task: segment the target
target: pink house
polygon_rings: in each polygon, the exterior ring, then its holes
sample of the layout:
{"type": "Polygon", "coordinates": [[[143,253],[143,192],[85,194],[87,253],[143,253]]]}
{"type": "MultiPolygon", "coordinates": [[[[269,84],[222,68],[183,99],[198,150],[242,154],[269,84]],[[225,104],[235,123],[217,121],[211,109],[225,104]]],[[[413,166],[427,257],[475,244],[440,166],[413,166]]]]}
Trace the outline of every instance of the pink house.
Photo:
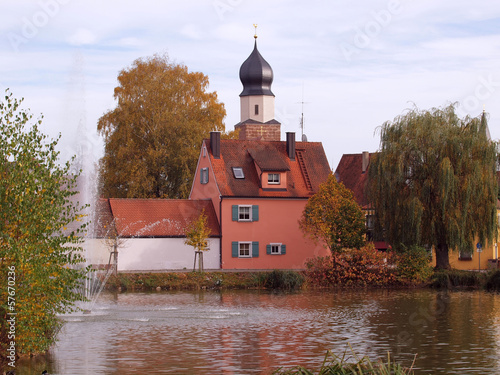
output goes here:
{"type": "Polygon", "coordinates": [[[328,249],[305,238],[299,228],[298,222],[309,197],[315,193],[331,172],[322,144],[318,142],[295,142],[295,133],[286,133],[286,141],[281,141],[281,124],[274,119],[274,95],[271,90],[273,75],[272,69],[260,54],[255,43],[254,50],[240,68],[240,78],[244,88],[240,95],[241,111],[241,122],[235,126],[239,133],[239,140],[221,139],[220,133],[214,132],[203,142],[191,192],[190,199],[209,199],[213,202],[221,233],[221,269],[303,269],[308,258],[327,255],[328,249]]]}

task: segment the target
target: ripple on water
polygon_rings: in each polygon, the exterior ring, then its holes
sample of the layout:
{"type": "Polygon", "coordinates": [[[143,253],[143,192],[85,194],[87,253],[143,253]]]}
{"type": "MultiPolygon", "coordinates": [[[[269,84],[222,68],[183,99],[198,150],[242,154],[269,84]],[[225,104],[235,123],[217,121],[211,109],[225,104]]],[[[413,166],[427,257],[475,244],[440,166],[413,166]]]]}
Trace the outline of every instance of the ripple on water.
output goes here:
{"type": "Polygon", "coordinates": [[[251,374],[299,364],[318,369],[328,349],[339,355],[351,346],[356,354],[373,358],[386,358],[388,349],[403,365],[410,366],[416,352],[418,373],[427,374],[446,374],[471,373],[500,374],[500,362],[496,356],[500,345],[500,333],[492,329],[478,331],[480,327],[492,327],[500,321],[500,296],[492,296],[482,293],[449,294],[445,295],[429,291],[394,292],[362,291],[334,292],[308,292],[286,295],[245,292],[209,293],[172,293],[103,295],[90,315],[65,315],[66,323],[59,336],[59,343],[52,349],[54,374],[161,373],[209,373],[215,369],[218,373],[251,374]],[[463,324],[472,321],[481,321],[480,325],[463,324]],[[409,318],[417,312],[416,320],[409,318]],[[482,309],[476,309],[478,300],[482,309]]]}

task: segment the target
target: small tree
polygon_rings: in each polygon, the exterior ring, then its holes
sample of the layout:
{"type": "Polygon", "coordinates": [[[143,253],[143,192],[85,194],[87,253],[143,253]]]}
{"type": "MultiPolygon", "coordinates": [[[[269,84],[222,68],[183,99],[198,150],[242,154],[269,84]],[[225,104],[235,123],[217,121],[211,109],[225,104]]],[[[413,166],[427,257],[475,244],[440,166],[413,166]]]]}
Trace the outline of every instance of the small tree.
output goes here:
{"type": "Polygon", "coordinates": [[[76,176],[70,175],[70,161],[61,166],[56,150],[57,140],[47,141],[47,137],[39,132],[40,119],[31,125],[32,115],[20,108],[22,100],[15,100],[8,91],[4,101],[0,101],[0,274],[5,283],[0,289],[0,356],[5,357],[7,345],[14,341],[16,354],[32,354],[46,351],[54,341],[59,321],[56,315],[71,311],[75,302],[83,297],[76,291],[86,271],[75,268],[85,261],[80,252],[81,235],[86,225],[73,222],[81,220],[81,207],[71,202],[71,196],[75,194],[76,176]],[[8,339],[10,326],[6,321],[15,317],[15,338],[8,339]],[[73,231],[67,229],[72,222],[73,231]]]}
{"type": "Polygon", "coordinates": [[[199,271],[203,272],[203,252],[209,250],[207,238],[210,236],[211,231],[208,225],[208,218],[203,211],[196,220],[191,223],[187,229],[186,235],[186,239],[184,242],[186,245],[193,246],[195,250],[195,264],[196,262],[196,255],[200,256],[199,257],[199,271]]]}
{"type": "Polygon", "coordinates": [[[320,185],[318,192],[309,199],[303,212],[299,225],[302,231],[316,242],[323,241],[333,254],[345,248],[359,248],[364,245],[365,241],[364,237],[365,231],[365,220],[363,212],[355,200],[352,192],[341,183],[338,182],[333,174],[330,174],[327,181],[320,185]]]}

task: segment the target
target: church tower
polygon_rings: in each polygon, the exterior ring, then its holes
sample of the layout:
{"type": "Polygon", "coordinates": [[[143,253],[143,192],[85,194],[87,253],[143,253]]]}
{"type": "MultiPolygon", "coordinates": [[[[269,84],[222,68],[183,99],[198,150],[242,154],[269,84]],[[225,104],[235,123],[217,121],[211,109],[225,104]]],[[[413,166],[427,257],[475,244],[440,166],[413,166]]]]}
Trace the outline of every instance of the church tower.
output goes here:
{"type": "Polygon", "coordinates": [[[239,75],[243,86],[243,90],[240,95],[240,100],[241,122],[235,125],[235,129],[239,131],[239,139],[255,140],[280,141],[281,135],[281,124],[274,119],[275,101],[275,97],[271,90],[271,85],[273,81],[273,72],[271,67],[267,61],[262,57],[257,48],[257,35],[254,35],[255,42],[253,51],[247,59],[241,64],[239,75]]]}

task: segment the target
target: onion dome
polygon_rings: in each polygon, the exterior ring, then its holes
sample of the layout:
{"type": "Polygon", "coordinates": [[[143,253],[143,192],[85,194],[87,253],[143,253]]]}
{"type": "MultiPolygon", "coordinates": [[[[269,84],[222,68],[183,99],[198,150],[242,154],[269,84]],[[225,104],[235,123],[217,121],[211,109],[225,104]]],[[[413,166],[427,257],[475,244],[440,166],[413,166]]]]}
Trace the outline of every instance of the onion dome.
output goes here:
{"type": "Polygon", "coordinates": [[[273,72],[271,67],[258,51],[256,40],[255,42],[254,49],[250,55],[241,66],[239,74],[240,75],[240,79],[243,85],[243,90],[240,95],[241,96],[261,95],[274,96],[271,90],[271,85],[273,81],[273,72]]]}

